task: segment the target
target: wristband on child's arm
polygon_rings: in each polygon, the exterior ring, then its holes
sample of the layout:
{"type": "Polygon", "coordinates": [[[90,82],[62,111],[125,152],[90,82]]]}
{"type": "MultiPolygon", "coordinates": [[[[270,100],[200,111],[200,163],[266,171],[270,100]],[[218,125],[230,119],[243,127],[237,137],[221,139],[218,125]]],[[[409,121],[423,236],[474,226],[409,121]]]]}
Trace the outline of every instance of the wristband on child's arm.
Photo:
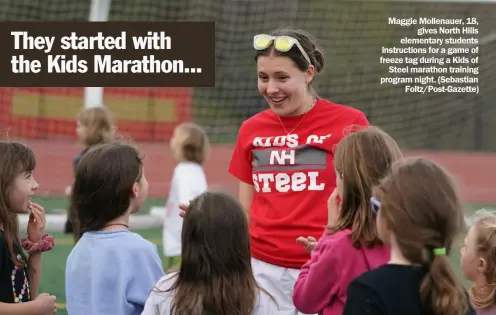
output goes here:
{"type": "Polygon", "coordinates": [[[49,251],[55,246],[55,242],[52,236],[48,233],[44,233],[42,236],[40,241],[35,243],[31,241],[26,237],[21,240],[21,244],[22,246],[29,254],[37,252],[45,252],[49,251]]]}

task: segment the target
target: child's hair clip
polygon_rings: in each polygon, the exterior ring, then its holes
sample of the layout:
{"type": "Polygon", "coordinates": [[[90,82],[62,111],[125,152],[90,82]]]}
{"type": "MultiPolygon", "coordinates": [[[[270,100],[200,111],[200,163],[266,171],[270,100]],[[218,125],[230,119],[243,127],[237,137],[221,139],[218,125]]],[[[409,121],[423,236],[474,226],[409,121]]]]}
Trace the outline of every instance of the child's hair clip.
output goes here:
{"type": "Polygon", "coordinates": [[[446,248],[437,248],[433,249],[433,252],[434,256],[442,256],[446,255],[447,251],[446,248]]]}

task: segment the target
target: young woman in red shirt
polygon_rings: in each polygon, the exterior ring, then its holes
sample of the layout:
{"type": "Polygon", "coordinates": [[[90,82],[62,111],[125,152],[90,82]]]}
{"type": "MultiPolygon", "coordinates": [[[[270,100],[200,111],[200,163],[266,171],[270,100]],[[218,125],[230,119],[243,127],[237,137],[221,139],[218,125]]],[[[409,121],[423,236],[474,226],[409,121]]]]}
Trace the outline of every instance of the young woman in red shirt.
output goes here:
{"type": "Polygon", "coordinates": [[[336,186],[336,179],[333,161],[333,150],[342,137],[351,130],[351,126],[368,126],[368,121],[363,112],[350,107],[334,103],[318,97],[311,85],[313,78],[323,70],[324,58],[322,51],[315,43],[312,37],[302,31],[287,29],[279,29],[270,34],[259,34],[254,37],[258,78],[258,89],[269,105],[269,109],[252,116],[241,125],[229,169],[230,173],[239,179],[239,199],[250,218],[250,229],[253,271],[259,284],[276,298],[280,310],[279,315],[294,315],[298,313],[292,302],[292,291],[301,267],[309,258],[308,251],[295,240],[300,236],[320,238],[327,220],[327,200],[336,186]]]}

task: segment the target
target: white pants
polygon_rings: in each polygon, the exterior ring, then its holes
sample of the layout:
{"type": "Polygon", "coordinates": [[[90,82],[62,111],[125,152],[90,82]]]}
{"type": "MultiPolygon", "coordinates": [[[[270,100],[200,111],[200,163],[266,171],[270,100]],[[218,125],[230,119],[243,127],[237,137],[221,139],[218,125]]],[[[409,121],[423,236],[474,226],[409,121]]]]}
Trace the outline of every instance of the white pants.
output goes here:
{"type": "Polygon", "coordinates": [[[254,258],[251,259],[253,272],[256,280],[260,286],[273,296],[277,303],[278,303],[279,311],[276,315],[297,315],[304,314],[297,311],[293,303],[293,298],[292,300],[294,286],[300,271],[299,269],[286,268],[263,262],[254,258]]]}
{"type": "Polygon", "coordinates": [[[166,209],[166,217],[163,226],[162,240],[163,242],[163,252],[165,257],[170,257],[179,256],[181,253],[181,238],[183,218],[179,214],[179,208],[176,207],[172,209],[166,209]]]}

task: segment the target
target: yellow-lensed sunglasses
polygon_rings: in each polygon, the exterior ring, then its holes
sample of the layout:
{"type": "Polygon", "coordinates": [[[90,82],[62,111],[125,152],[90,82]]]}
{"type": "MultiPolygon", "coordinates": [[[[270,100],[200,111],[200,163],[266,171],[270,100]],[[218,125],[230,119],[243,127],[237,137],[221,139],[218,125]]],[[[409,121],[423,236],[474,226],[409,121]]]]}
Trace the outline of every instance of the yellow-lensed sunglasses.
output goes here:
{"type": "Polygon", "coordinates": [[[289,36],[273,36],[266,34],[259,34],[254,36],[253,45],[256,50],[264,50],[268,48],[273,43],[276,50],[280,52],[287,52],[295,45],[297,46],[301,53],[310,66],[312,64],[309,57],[301,45],[296,38],[289,36]]]}

